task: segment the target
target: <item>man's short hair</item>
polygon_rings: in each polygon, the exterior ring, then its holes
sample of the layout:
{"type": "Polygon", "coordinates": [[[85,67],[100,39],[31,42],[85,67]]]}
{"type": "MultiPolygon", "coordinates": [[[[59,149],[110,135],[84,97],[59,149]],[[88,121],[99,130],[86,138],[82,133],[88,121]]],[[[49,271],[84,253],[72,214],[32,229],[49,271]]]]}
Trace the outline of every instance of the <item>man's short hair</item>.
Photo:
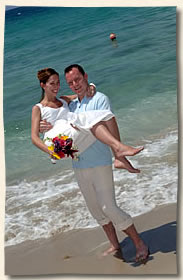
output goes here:
{"type": "Polygon", "coordinates": [[[66,73],[70,72],[73,68],[77,68],[82,75],[84,76],[85,74],[85,72],[83,68],[81,68],[83,67],[78,64],[73,64],[65,68],[64,73],[66,76],[66,73]]]}

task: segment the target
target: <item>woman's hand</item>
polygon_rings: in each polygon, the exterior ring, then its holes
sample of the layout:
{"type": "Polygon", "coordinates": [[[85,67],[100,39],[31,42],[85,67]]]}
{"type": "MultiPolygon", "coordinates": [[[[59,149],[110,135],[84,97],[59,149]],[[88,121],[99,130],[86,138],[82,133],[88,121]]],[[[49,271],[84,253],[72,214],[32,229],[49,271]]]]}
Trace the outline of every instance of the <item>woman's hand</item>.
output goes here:
{"type": "Polygon", "coordinates": [[[52,123],[50,123],[45,120],[42,120],[40,121],[39,132],[42,133],[49,131],[53,126],[50,124],[52,123]]]}
{"type": "Polygon", "coordinates": [[[91,83],[89,85],[89,89],[86,95],[88,97],[93,97],[94,96],[96,92],[96,88],[95,84],[91,83]]]}
{"type": "Polygon", "coordinates": [[[79,131],[81,130],[76,126],[71,123],[69,124],[75,129],[79,131]]]}

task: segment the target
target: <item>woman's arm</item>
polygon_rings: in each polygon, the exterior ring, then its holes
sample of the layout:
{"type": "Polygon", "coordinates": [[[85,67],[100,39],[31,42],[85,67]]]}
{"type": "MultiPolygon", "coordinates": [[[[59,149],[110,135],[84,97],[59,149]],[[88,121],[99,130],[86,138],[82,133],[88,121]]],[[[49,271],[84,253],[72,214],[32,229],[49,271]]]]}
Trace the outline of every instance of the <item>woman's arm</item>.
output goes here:
{"type": "MultiPolygon", "coordinates": [[[[87,97],[93,97],[95,95],[96,91],[96,87],[94,83],[90,83],[89,86],[89,90],[86,94],[87,97]]],[[[77,98],[78,97],[77,94],[74,94],[70,95],[60,96],[60,98],[64,99],[68,104],[73,100],[77,98]]]]}
{"type": "Polygon", "coordinates": [[[32,143],[38,147],[40,149],[45,152],[49,154],[53,154],[52,153],[48,148],[43,142],[40,138],[39,133],[39,129],[41,117],[40,110],[38,106],[34,106],[32,110],[32,118],[31,129],[31,133],[32,143]]]}
{"type": "Polygon", "coordinates": [[[60,96],[60,98],[64,99],[68,104],[73,100],[77,98],[77,95],[75,94],[71,95],[68,95],[60,96]]]}

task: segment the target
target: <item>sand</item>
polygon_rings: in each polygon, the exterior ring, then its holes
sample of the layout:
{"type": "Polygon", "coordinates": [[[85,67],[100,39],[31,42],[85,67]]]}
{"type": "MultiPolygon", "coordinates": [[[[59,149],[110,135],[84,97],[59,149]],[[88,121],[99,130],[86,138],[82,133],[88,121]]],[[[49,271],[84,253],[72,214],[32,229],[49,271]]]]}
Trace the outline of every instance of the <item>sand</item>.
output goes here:
{"type": "Polygon", "coordinates": [[[176,275],[178,262],[177,258],[176,249],[176,204],[161,205],[150,212],[134,218],[135,225],[142,238],[149,247],[150,253],[149,259],[146,265],[139,265],[134,262],[135,252],[134,246],[128,237],[120,231],[118,235],[123,253],[126,262],[116,258],[112,255],[102,257],[102,252],[108,248],[109,244],[103,230],[99,227],[92,229],[76,230],[54,236],[49,239],[25,242],[14,246],[9,246],[5,248],[5,274],[8,275],[69,275],[76,275],[80,274],[89,275],[150,275],[176,275]]]}

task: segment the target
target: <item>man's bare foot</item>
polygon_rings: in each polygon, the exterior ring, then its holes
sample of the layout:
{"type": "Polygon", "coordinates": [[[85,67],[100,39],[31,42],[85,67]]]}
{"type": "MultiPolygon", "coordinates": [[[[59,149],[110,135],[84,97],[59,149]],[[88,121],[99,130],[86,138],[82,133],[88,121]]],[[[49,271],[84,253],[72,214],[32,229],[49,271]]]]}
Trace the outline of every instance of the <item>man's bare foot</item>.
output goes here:
{"type": "Polygon", "coordinates": [[[102,255],[105,256],[106,256],[113,253],[120,248],[115,248],[115,247],[111,245],[111,247],[104,251],[102,255]]]}
{"type": "Polygon", "coordinates": [[[120,248],[117,248],[117,249],[112,246],[110,248],[103,252],[102,256],[106,256],[110,254],[113,254],[114,257],[121,259],[123,259],[122,253],[120,248]]]}
{"type": "Polygon", "coordinates": [[[115,251],[113,255],[114,257],[122,260],[125,261],[123,257],[123,255],[121,249],[119,249],[115,251]]]}
{"type": "Polygon", "coordinates": [[[148,260],[149,252],[148,247],[142,242],[144,241],[141,241],[136,248],[136,262],[143,263],[141,264],[146,264],[147,260],[148,260]]]}
{"type": "Polygon", "coordinates": [[[120,169],[125,169],[129,171],[131,173],[140,173],[140,170],[133,167],[129,161],[124,157],[123,157],[119,160],[120,159],[115,159],[114,162],[114,167],[120,169]]]}

